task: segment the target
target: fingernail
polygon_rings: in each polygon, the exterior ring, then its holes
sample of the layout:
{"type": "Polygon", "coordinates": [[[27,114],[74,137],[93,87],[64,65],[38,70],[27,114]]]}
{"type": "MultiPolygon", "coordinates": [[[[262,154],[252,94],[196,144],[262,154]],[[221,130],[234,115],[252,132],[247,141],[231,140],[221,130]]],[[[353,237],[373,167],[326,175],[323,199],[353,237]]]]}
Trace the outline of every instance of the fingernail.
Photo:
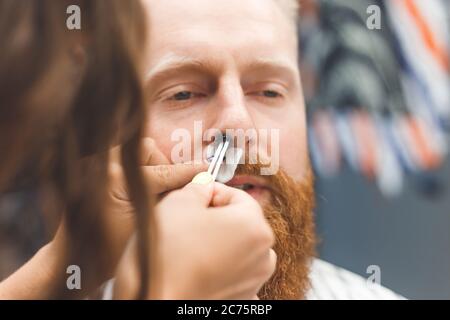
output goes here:
{"type": "Polygon", "coordinates": [[[213,180],[213,178],[211,174],[207,172],[202,172],[198,174],[192,179],[192,183],[195,184],[202,185],[206,185],[212,182],[213,180]]]}

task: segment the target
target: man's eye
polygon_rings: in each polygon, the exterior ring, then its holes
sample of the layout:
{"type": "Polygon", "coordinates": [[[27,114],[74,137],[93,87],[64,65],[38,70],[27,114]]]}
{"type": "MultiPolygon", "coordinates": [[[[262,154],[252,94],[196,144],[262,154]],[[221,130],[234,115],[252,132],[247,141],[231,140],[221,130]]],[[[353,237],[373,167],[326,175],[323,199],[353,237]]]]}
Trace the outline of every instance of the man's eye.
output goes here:
{"type": "Polygon", "coordinates": [[[281,94],[275,91],[271,90],[264,90],[262,93],[263,96],[269,98],[276,98],[281,97],[281,94]]]}
{"type": "Polygon", "coordinates": [[[182,91],[177,93],[172,96],[172,100],[180,101],[187,100],[191,99],[193,97],[193,93],[188,91],[182,91]]]}

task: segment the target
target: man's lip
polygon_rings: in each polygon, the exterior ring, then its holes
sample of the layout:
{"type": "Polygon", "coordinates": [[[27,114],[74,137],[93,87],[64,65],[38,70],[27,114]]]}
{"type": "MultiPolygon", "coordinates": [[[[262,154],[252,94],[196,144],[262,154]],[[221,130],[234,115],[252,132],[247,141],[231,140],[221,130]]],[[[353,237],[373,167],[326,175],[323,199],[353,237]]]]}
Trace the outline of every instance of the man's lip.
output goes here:
{"type": "Polygon", "coordinates": [[[257,188],[267,188],[267,185],[263,178],[255,176],[247,175],[238,175],[233,178],[233,179],[226,183],[226,185],[233,187],[242,185],[246,184],[250,184],[257,188]]]}

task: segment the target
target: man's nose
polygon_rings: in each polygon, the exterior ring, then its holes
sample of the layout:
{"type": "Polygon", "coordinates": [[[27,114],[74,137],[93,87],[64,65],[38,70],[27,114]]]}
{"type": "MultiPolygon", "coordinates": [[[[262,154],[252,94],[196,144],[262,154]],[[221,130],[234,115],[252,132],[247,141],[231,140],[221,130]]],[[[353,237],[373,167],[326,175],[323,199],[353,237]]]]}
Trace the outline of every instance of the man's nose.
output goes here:
{"type": "Polygon", "coordinates": [[[255,126],[251,115],[245,101],[245,95],[243,91],[239,79],[229,79],[223,81],[219,86],[213,108],[216,115],[215,118],[214,128],[218,129],[224,132],[228,129],[232,129],[236,130],[240,129],[245,131],[249,129],[253,129],[255,126]]]}

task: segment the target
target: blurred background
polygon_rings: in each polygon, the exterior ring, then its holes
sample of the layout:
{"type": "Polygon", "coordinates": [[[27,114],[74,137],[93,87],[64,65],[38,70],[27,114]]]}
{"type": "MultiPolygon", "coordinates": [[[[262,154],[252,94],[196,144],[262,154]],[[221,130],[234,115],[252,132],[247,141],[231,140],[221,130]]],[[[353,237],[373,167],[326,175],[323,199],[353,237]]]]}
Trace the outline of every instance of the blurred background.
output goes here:
{"type": "Polygon", "coordinates": [[[449,45],[450,39],[450,0],[301,0],[300,44],[301,50],[301,71],[308,108],[310,152],[317,179],[317,224],[321,241],[319,252],[322,258],[366,277],[369,266],[375,265],[381,268],[381,283],[410,299],[450,299],[450,162],[448,158],[449,137],[450,91],[449,45]]]}

